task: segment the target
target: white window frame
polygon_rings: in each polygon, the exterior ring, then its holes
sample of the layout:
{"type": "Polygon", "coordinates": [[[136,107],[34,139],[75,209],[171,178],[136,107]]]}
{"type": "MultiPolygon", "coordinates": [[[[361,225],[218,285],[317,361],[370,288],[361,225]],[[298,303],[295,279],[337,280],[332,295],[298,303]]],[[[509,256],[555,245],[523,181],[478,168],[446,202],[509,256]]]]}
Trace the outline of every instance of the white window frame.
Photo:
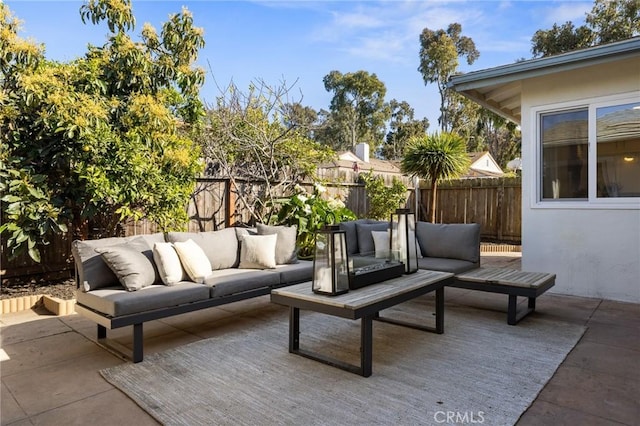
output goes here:
{"type": "Polygon", "coordinates": [[[596,126],[596,113],[599,108],[640,102],[640,91],[618,95],[614,95],[539,106],[531,108],[531,147],[530,152],[535,168],[530,181],[531,187],[531,208],[556,209],[617,209],[640,210],[640,197],[625,197],[615,198],[597,197],[597,149],[596,126]],[[588,198],[582,200],[568,199],[542,200],[542,153],[541,116],[547,114],[559,113],[584,108],[588,109],[588,198]]]}

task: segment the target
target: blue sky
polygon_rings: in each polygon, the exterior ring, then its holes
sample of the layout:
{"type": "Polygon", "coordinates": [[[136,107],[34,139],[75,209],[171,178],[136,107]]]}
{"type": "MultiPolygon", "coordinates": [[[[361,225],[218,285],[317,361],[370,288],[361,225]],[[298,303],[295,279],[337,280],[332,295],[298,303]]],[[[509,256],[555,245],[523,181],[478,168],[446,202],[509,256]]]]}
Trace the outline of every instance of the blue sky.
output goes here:
{"type": "MultiPolygon", "coordinates": [[[[593,5],[592,1],[324,1],[157,1],[133,0],[133,10],[136,17],[135,35],[140,33],[143,23],[148,22],[159,30],[170,14],[179,12],[184,5],[193,13],[195,25],[205,28],[206,47],[199,54],[199,64],[207,69],[207,79],[201,95],[206,102],[213,102],[220,93],[218,87],[226,87],[231,80],[242,90],[246,90],[252,80],[261,79],[272,85],[278,85],[283,81],[290,85],[297,81],[290,99],[317,109],[328,109],[332,95],[324,89],[322,78],[334,69],[344,73],[365,70],[376,75],[387,87],[387,100],[407,101],[415,110],[417,118],[428,117],[433,131],[437,126],[439,98],[435,85],[425,86],[418,71],[419,35],[424,28],[445,29],[452,22],[461,23],[463,34],[474,40],[480,56],[472,66],[461,63],[460,70],[464,72],[512,63],[521,58],[531,58],[531,38],[535,31],[568,21],[580,26],[593,5]]],[[[83,1],[41,1],[5,0],[6,4],[23,23],[22,36],[45,44],[47,58],[64,61],[83,55],[87,44],[103,45],[108,31],[105,25],[82,24],[78,10],[83,1]]]]}

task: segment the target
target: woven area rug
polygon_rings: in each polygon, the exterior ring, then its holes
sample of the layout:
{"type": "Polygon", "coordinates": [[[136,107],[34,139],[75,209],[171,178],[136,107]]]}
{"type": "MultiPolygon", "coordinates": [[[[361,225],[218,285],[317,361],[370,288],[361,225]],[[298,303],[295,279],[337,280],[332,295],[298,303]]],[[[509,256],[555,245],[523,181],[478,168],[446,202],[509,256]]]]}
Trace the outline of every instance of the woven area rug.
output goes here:
{"type": "MultiPolygon", "coordinates": [[[[505,313],[458,306],[446,306],[444,335],[438,335],[382,322],[374,322],[373,376],[365,378],[288,352],[288,311],[284,309],[245,330],[224,332],[219,336],[148,356],[142,363],[122,365],[100,371],[106,380],[121,390],[161,423],[169,425],[369,425],[382,424],[405,425],[468,423],[482,423],[492,425],[513,425],[528,407],[584,333],[585,328],[579,325],[552,321],[537,314],[528,317],[516,326],[507,326],[505,313]]],[[[351,321],[302,311],[300,346],[356,364],[359,360],[359,321],[351,321]]],[[[432,299],[423,297],[382,313],[393,318],[432,321],[432,299]]]]}

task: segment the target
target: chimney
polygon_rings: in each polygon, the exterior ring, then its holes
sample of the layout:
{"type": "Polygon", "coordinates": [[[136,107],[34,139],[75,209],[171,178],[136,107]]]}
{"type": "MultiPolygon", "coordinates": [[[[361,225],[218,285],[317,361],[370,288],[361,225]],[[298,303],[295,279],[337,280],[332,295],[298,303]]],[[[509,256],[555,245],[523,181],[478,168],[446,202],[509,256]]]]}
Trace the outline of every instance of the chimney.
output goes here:
{"type": "Polygon", "coordinates": [[[356,145],[355,150],[355,154],[358,158],[366,163],[369,163],[369,145],[366,143],[360,143],[356,145]]]}

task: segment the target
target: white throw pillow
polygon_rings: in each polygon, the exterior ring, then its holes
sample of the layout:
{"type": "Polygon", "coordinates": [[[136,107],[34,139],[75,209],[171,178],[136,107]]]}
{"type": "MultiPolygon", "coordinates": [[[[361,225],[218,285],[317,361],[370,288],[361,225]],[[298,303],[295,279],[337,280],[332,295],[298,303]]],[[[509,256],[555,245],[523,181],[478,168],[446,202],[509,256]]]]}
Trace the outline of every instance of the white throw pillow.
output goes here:
{"type": "Polygon", "coordinates": [[[153,249],[153,257],[159,272],[162,282],[166,285],[172,285],[184,280],[185,278],[185,274],[179,257],[172,244],[173,243],[155,243],[153,249]]]}
{"type": "Polygon", "coordinates": [[[191,239],[184,242],[175,242],[173,245],[179,257],[184,269],[191,280],[197,283],[204,283],[204,278],[211,274],[212,268],[210,261],[201,247],[191,239]]]}
{"type": "Polygon", "coordinates": [[[390,254],[390,241],[389,231],[370,231],[373,238],[375,251],[375,258],[389,258],[390,254]]]}
{"type": "Polygon", "coordinates": [[[276,268],[276,252],[277,234],[271,234],[269,235],[247,235],[243,236],[241,243],[240,263],[238,268],[255,269],[276,268]]]}

